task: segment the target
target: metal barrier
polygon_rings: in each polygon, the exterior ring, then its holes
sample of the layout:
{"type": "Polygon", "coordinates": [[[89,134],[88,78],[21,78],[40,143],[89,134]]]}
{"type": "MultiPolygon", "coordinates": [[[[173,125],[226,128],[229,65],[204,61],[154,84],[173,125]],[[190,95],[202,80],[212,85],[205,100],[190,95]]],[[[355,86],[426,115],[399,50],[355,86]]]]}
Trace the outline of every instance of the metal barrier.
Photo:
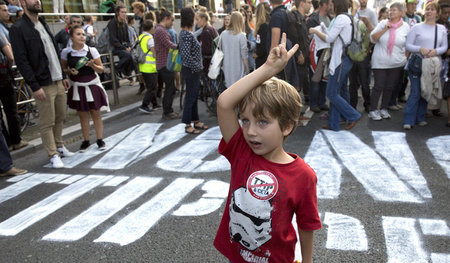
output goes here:
{"type": "MultiPolygon", "coordinates": [[[[110,72],[111,78],[110,80],[102,81],[101,83],[102,85],[112,83],[113,91],[114,105],[118,105],[119,103],[119,98],[118,89],[117,82],[118,84],[115,66],[115,63],[110,63],[115,61],[114,60],[114,56],[112,52],[113,51],[108,52],[110,53],[100,54],[100,58],[101,57],[109,56],[109,62],[102,63],[104,67],[105,66],[109,66],[110,68],[110,72]]],[[[34,100],[36,99],[32,98],[31,99],[23,101],[17,102],[17,105],[20,105],[32,102],[36,101],[34,100]]],[[[24,79],[21,75],[20,77],[18,77],[14,78],[14,81],[19,81],[24,79]]],[[[135,74],[130,76],[131,77],[140,76],[140,72],[139,74],[135,74]]],[[[13,69],[15,69],[18,67],[14,64],[13,69]]]]}

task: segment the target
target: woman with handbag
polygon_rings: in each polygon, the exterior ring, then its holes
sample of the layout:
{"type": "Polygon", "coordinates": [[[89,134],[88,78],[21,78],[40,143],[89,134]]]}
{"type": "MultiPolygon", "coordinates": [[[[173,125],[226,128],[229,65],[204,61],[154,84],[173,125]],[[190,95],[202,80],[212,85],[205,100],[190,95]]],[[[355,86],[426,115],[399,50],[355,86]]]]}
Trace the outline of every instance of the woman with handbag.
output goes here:
{"type": "Polygon", "coordinates": [[[201,50],[203,62],[203,69],[207,74],[213,52],[212,47],[214,39],[218,36],[217,31],[209,24],[210,17],[208,13],[200,11],[198,11],[195,18],[197,27],[199,28],[203,28],[202,32],[197,38],[201,45],[201,50]]]}
{"type": "Polygon", "coordinates": [[[408,24],[402,20],[402,16],[405,8],[402,3],[395,2],[390,7],[390,20],[382,20],[370,34],[371,42],[375,44],[374,50],[371,61],[372,68],[375,83],[370,96],[370,111],[368,115],[372,120],[377,120],[388,119],[391,117],[388,111],[389,102],[392,98],[396,99],[398,95],[398,87],[403,73],[403,69],[407,61],[405,53],[405,48],[406,38],[410,28],[408,24]],[[382,100],[380,110],[378,110],[378,103],[381,96],[382,100]]]}
{"type": "Polygon", "coordinates": [[[182,66],[181,73],[186,85],[186,93],[183,111],[182,122],[185,123],[185,132],[191,134],[199,134],[201,130],[206,130],[208,127],[202,123],[199,119],[197,100],[198,93],[200,85],[200,74],[203,68],[201,57],[201,48],[200,44],[194,36],[192,32],[194,21],[195,13],[193,9],[189,7],[181,9],[181,31],[179,35],[179,51],[181,56],[182,66]],[[193,126],[190,124],[194,122],[193,126]]]}
{"type": "Polygon", "coordinates": [[[352,36],[352,26],[351,17],[347,14],[348,8],[348,1],[344,0],[333,0],[336,17],[333,24],[326,34],[315,28],[310,28],[309,32],[315,34],[323,41],[329,43],[334,43],[333,46],[329,68],[330,73],[328,79],[326,91],[326,95],[330,102],[328,125],[323,126],[323,129],[338,131],[341,115],[348,123],[345,129],[350,130],[356,125],[361,116],[348,102],[349,100],[347,84],[347,76],[352,67],[353,63],[347,55],[345,46],[351,42],[352,36]]]}
{"type": "Polygon", "coordinates": [[[234,11],[231,15],[231,19],[229,28],[223,32],[220,36],[219,46],[220,46],[223,52],[223,69],[225,80],[225,86],[229,87],[244,76],[249,73],[247,39],[245,33],[244,20],[242,15],[240,12],[234,11]]]}
{"type": "Polygon", "coordinates": [[[425,7],[425,21],[412,27],[407,37],[406,46],[406,50],[412,53],[408,65],[408,72],[410,80],[410,89],[411,91],[406,104],[403,125],[404,130],[410,130],[416,124],[423,126],[427,125],[425,118],[428,102],[422,95],[422,87],[425,92],[429,85],[433,85],[436,83],[426,83],[425,87],[421,82],[421,78],[429,78],[430,76],[426,76],[421,72],[423,60],[427,59],[440,60],[440,56],[446,52],[448,47],[447,38],[447,31],[443,25],[438,25],[436,22],[439,16],[440,8],[437,2],[428,2],[425,7]]]}

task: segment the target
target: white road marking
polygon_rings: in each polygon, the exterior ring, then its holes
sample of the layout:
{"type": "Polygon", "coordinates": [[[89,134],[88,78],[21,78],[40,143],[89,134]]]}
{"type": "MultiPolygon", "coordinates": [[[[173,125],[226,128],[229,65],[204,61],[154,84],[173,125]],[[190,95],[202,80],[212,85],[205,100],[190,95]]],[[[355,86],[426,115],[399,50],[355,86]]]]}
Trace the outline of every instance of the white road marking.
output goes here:
{"type": "Polygon", "coordinates": [[[85,177],[85,175],[70,175],[68,178],[58,183],[63,184],[64,184],[68,185],[73,183],[85,177]]]}
{"type": "Polygon", "coordinates": [[[133,164],[164,148],[173,143],[181,139],[185,136],[187,135],[184,130],[185,124],[179,124],[172,127],[162,132],[156,136],[155,137],[152,146],[140,154],[131,164],[133,164]]]}
{"type": "Polygon", "coordinates": [[[194,202],[188,204],[184,204],[173,213],[173,215],[178,216],[202,216],[213,212],[220,208],[228,194],[229,188],[229,184],[221,181],[216,180],[212,180],[205,183],[201,189],[206,192],[200,199],[194,202]]]}
{"type": "Polygon", "coordinates": [[[429,149],[433,155],[435,159],[440,165],[444,171],[447,175],[447,176],[450,180],[450,135],[445,135],[447,136],[441,136],[428,139],[426,143],[429,149]]]}
{"type": "Polygon", "coordinates": [[[432,198],[432,195],[427,185],[427,181],[425,179],[405,138],[405,133],[393,132],[379,132],[373,131],[372,133],[376,149],[391,165],[397,172],[400,179],[407,183],[419,193],[424,198],[432,198]]]}
{"type": "Polygon", "coordinates": [[[8,182],[17,182],[29,177],[35,174],[33,173],[26,173],[26,174],[15,176],[12,177],[6,180],[8,182]]]}
{"type": "MultiPolygon", "coordinates": [[[[211,153],[217,150],[218,145],[219,141],[204,140],[200,140],[196,139],[191,141],[190,141],[173,152],[169,154],[157,162],[156,166],[161,169],[168,171],[185,172],[191,172],[198,167],[204,162],[201,160],[211,153]]],[[[213,172],[216,170],[211,170],[207,172],[213,172]]]]}
{"type": "Polygon", "coordinates": [[[85,236],[93,229],[122,209],[128,204],[138,198],[156,185],[161,181],[161,178],[141,177],[136,177],[125,185],[118,189],[114,192],[88,209],[53,232],[43,237],[43,240],[68,241],[75,241],[85,236]]]}
{"type": "Polygon", "coordinates": [[[59,209],[87,192],[103,183],[105,180],[109,180],[112,176],[104,176],[92,175],[66,187],[41,201],[22,211],[6,220],[0,223],[0,235],[11,236],[15,235],[59,209]]]}
{"type": "Polygon", "coordinates": [[[62,181],[71,176],[70,174],[60,174],[44,182],[47,183],[58,183],[62,181]]]}
{"type": "Polygon", "coordinates": [[[324,224],[328,225],[328,229],[326,247],[328,249],[360,251],[368,251],[368,243],[365,230],[363,226],[360,221],[355,218],[346,215],[328,212],[326,212],[325,215],[324,224]]]}
{"type": "Polygon", "coordinates": [[[449,263],[450,261],[450,254],[436,253],[432,253],[431,256],[431,261],[434,263],[449,263]]]}
{"type": "Polygon", "coordinates": [[[337,199],[340,193],[342,168],[334,156],[320,131],[316,131],[315,135],[311,143],[305,156],[304,161],[313,168],[316,173],[318,181],[317,184],[317,197],[320,199],[337,199]]]}
{"type": "Polygon", "coordinates": [[[425,201],[419,196],[410,190],[393,172],[386,164],[377,153],[376,153],[353,134],[347,131],[336,132],[323,130],[328,139],[342,162],[375,200],[389,202],[401,202],[422,203],[425,201]]]}
{"type": "Polygon", "coordinates": [[[426,219],[421,218],[419,221],[422,231],[424,235],[445,236],[450,236],[450,230],[448,226],[447,225],[446,221],[442,220],[432,219],[426,219]]]}
{"type": "MultiPolygon", "coordinates": [[[[109,137],[104,140],[107,147],[105,151],[99,151],[96,145],[92,145],[88,150],[82,153],[78,152],[73,156],[69,157],[63,157],[64,168],[72,168],[90,159],[106,152],[113,148],[120,142],[130,133],[138,126],[134,126],[115,134],[109,137]]],[[[52,167],[48,163],[45,167],[52,167]]]]}
{"type": "Polygon", "coordinates": [[[119,185],[123,182],[129,179],[129,177],[127,176],[115,176],[112,179],[104,183],[103,186],[110,187],[114,187],[119,185]]]}
{"type": "Polygon", "coordinates": [[[52,178],[57,176],[57,174],[35,174],[31,176],[24,179],[5,188],[0,190],[0,203],[2,203],[21,194],[42,183],[52,178]]]}
{"type": "Polygon", "coordinates": [[[136,158],[144,151],[152,145],[153,138],[156,132],[162,124],[158,123],[143,123],[127,136],[121,143],[117,145],[105,155],[97,162],[90,168],[97,169],[122,169],[126,166],[136,158]]]}
{"type": "Polygon", "coordinates": [[[428,263],[428,257],[425,251],[423,250],[421,241],[415,227],[416,219],[412,218],[390,217],[382,216],[382,222],[385,238],[388,259],[388,263],[398,263],[402,262],[408,263],[413,262],[417,263],[421,262],[428,263]]]}
{"type": "Polygon", "coordinates": [[[196,179],[178,178],[162,191],[154,197],[122,219],[115,225],[110,228],[97,239],[93,242],[106,242],[117,243],[123,246],[132,243],[140,238],[169,211],[174,207],[188,194],[198,185],[204,181],[200,179],[196,179]]]}

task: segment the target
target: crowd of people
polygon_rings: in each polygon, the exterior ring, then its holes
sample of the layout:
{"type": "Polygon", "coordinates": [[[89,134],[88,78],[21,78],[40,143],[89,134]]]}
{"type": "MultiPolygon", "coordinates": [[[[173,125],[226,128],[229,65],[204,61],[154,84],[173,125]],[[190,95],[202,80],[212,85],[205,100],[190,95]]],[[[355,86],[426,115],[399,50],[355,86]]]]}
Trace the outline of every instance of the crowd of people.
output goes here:
{"type": "MultiPolygon", "coordinates": [[[[263,65],[271,49],[279,44],[283,33],[287,35],[287,49],[298,43],[299,49],[277,76],[295,87],[313,112],[318,113],[329,122],[323,128],[338,131],[341,123],[346,123],[345,129],[351,129],[356,125],[362,114],[358,109],[359,102],[369,118],[375,121],[392,118],[389,112],[404,109],[403,129],[409,130],[416,125],[427,126],[426,117],[443,115],[440,111],[442,100],[448,100],[448,33],[450,5],[444,1],[438,2],[429,1],[425,3],[423,17],[416,12],[417,1],[395,2],[378,10],[367,7],[367,0],[352,1],[324,0],[294,0],[292,9],[288,10],[281,0],[272,0],[255,6],[244,4],[235,10],[227,1],[222,27],[214,27],[216,16],[203,7],[196,8],[184,7],[179,8],[182,23],[180,33],[173,30],[174,14],[163,8],[156,10],[139,1],[133,2],[130,9],[136,16],[127,16],[127,7],[121,4],[114,7],[115,16],[108,22],[109,41],[113,54],[118,57],[117,72],[120,77],[132,80],[132,72],[139,73],[140,93],[146,89],[140,112],[149,113],[162,106],[162,119],[182,118],[187,133],[197,134],[208,127],[199,120],[197,100],[202,75],[207,75],[216,44],[224,52],[222,66],[225,86],[229,87],[237,81],[263,65]],[[180,76],[186,87],[185,106],[181,114],[174,111],[172,106],[176,90],[180,88],[180,76]],[[178,49],[182,59],[181,73],[168,70],[165,65],[171,49],[178,49]],[[360,59],[351,58],[347,50],[356,39],[361,39],[366,51],[360,59]],[[145,61],[140,63],[133,61],[131,50],[136,42],[146,55],[145,61]],[[409,69],[413,58],[425,66],[418,74],[409,69]],[[357,96],[361,89],[362,100],[357,96]],[[407,86],[411,90],[405,93],[407,86]]],[[[51,119],[45,114],[40,120],[41,134],[45,147],[55,167],[63,167],[60,155],[71,154],[62,144],[59,130],[64,114],[59,112],[66,103],[79,113],[84,140],[79,148],[82,152],[89,147],[89,119],[93,118],[99,149],[104,149],[100,109],[108,109],[108,100],[98,78],[104,69],[94,44],[100,35],[95,28],[93,16],[64,15],[65,26],[54,37],[38,14],[43,10],[39,0],[22,0],[21,4],[0,1],[0,37],[5,47],[3,53],[5,68],[14,61],[32,91],[41,112],[49,108],[51,119]],[[41,39],[41,48],[29,54],[20,49],[28,46],[30,36],[41,39]],[[8,9],[24,12],[26,17],[11,24],[8,9]],[[34,58],[39,55],[44,56],[47,67],[38,66],[34,58]],[[64,88],[69,89],[67,101],[62,94],[64,88]],[[82,58],[88,61],[80,67],[76,64],[82,58]],[[11,51],[12,62],[7,60],[8,47],[11,51]],[[41,88],[52,85],[56,87],[51,95],[50,88],[41,88]],[[28,29],[31,23],[36,24],[35,30],[28,29]],[[10,5],[17,5],[20,10],[16,10],[10,5]]],[[[12,88],[3,88],[0,96],[9,125],[3,124],[3,132],[9,151],[25,147],[28,143],[20,138],[18,119],[12,88]]],[[[3,86],[11,87],[12,78],[2,78],[3,86]]],[[[445,125],[450,127],[450,116],[445,125]]],[[[309,119],[301,115],[300,120],[309,119]]]]}

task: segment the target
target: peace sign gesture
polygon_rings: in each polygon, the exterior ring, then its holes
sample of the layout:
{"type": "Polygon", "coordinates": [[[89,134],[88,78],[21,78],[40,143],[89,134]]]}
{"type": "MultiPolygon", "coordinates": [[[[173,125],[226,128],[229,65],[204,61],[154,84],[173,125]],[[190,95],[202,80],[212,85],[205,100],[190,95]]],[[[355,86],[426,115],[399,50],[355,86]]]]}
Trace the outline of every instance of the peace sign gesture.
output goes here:
{"type": "Polygon", "coordinates": [[[298,44],[294,45],[288,52],[286,49],[286,35],[284,32],[282,35],[281,42],[278,46],[274,47],[270,52],[265,64],[273,69],[277,73],[284,69],[289,59],[294,55],[298,48],[298,44]]]}

